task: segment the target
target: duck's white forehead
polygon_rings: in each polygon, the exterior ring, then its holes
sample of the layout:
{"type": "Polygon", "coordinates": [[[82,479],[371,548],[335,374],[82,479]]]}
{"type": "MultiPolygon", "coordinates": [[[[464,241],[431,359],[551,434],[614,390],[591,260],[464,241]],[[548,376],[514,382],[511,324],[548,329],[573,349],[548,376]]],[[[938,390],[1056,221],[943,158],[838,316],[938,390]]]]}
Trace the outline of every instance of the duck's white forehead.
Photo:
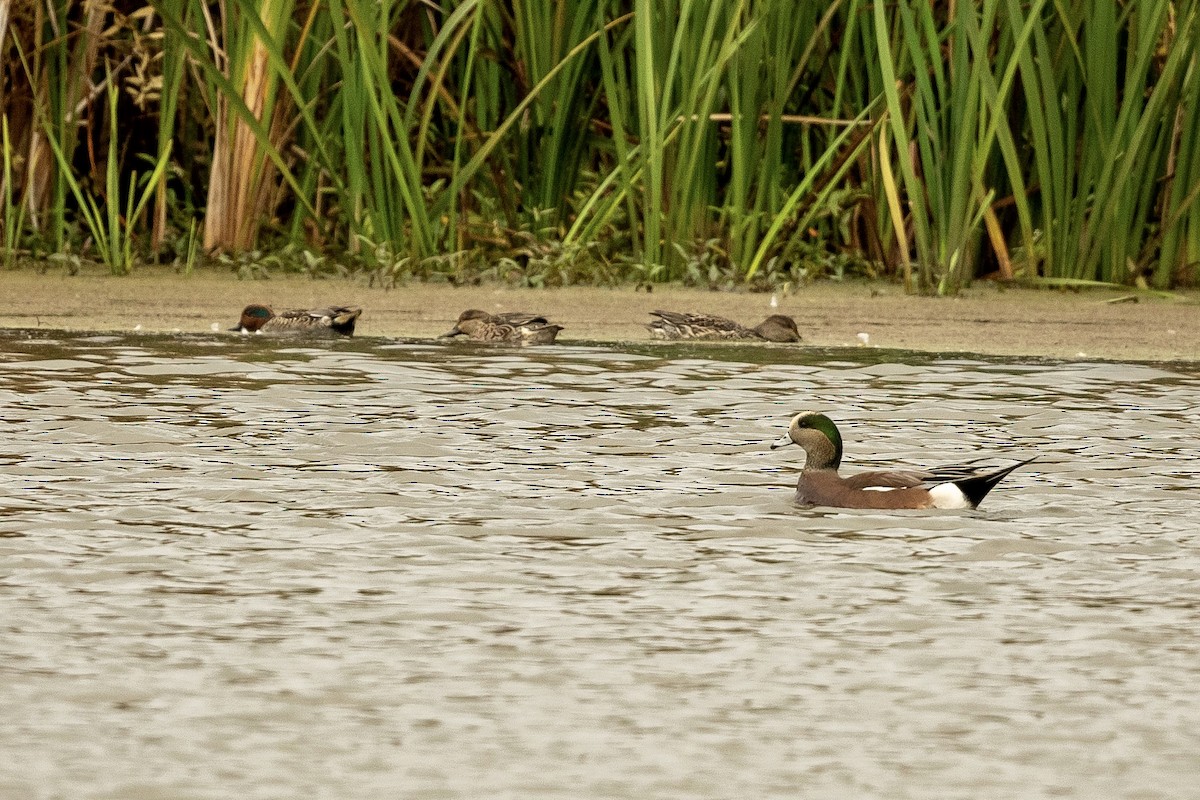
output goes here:
{"type": "Polygon", "coordinates": [[[801,419],[803,418],[812,416],[815,412],[811,411],[803,411],[794,415],[789,422],[789,427],[795,427],[799,425],[801,419]]]}

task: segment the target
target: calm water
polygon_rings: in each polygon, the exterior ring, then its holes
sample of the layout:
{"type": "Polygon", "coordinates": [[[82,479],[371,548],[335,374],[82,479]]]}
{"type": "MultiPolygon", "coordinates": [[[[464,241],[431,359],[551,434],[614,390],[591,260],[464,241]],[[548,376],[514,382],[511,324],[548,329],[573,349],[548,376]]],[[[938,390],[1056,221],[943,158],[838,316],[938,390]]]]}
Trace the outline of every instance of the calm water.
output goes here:
{"type": "Polygon", "coordinates": [[[1179,798],[1200,796],[1200,531],[1197,509],[1200,373],[1193,367],[936,359],[868,351],[702,348],[496,350],[367,340],[309,347],[234,338],[71,337],[29,339],[1,334],[0,359],[0,797],[7,798],[895,798],[1179,798]],[[962,460],[979,450],[1042,459],[1007,479],[978,512],[871,513],[797,509],[789,504],[801,450],[769,451],[793,411],[825,409],[843,425],[849,468],[962,460]]]}

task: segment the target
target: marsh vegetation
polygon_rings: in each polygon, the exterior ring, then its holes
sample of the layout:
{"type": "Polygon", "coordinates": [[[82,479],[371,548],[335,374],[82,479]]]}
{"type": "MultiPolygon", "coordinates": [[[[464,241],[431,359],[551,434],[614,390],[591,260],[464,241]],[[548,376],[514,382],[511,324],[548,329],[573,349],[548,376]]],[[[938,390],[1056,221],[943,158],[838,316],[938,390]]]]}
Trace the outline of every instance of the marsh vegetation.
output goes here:
{"type": "Polygon", "coordinates": [[[1097,1],[987,0],[976,3],[756,0],[716,3],[687,0],[445,0],[328,0],[156,0],[150,3],[0,0],[3,71],[0,253],[7,262],[50,257],[71,266],[93,259],[122,274],[141,262],[177,262],[184,269],[213,258],[250,275],[279,268],[321,273],[357,270],[385,285],[412,279],[468,283],[490,278],[525,286],[671,281],[700,286],[775,285],[850,274],[900,279],[911,291],[949,293],[983,273],[1050,284],[1114,283],[1162,288],[1196,285],[1200,243],[1200,67],[1195,0],[1097,1]]]}

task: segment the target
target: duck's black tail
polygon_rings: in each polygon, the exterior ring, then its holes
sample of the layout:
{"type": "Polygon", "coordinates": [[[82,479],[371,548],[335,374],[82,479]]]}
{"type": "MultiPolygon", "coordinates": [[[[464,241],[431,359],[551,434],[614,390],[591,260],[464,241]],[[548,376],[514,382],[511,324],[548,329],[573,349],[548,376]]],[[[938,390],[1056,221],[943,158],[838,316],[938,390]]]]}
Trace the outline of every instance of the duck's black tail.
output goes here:
{"type": "Polygon", "coordinates": [[[955,485],[963,492],[972,508],[977,507],[994,487],[1006,476],[1019,467],[1036,460],[1037,456],[1030,458],[1000,469],[952,480],[955,485]]]}

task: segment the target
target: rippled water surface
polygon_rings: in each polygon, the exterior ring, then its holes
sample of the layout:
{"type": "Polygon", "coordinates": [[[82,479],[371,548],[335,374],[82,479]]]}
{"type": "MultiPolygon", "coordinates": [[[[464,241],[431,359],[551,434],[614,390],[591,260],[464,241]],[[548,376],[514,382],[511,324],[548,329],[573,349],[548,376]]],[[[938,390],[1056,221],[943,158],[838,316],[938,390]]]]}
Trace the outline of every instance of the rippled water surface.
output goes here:
{"type": "Polygon", "coordinates": [[[495,349],[372,341],[301,345],[255,340],[3,335],[0,342],[0,798],[723,798],[728,797],[1169,798],[1200,797],[1200,539],[1197,506],[1200,376],[1193,367],[936,359],[896,353],[712,347],[495,349]],[[981,452],[1041,458],[1004,481],[978,512],[879,513],[797,509],[789,503],[801,450],[769,451],[792,412],[822,408],[842,424],[848,468],[959,461],[981,452]]]}

